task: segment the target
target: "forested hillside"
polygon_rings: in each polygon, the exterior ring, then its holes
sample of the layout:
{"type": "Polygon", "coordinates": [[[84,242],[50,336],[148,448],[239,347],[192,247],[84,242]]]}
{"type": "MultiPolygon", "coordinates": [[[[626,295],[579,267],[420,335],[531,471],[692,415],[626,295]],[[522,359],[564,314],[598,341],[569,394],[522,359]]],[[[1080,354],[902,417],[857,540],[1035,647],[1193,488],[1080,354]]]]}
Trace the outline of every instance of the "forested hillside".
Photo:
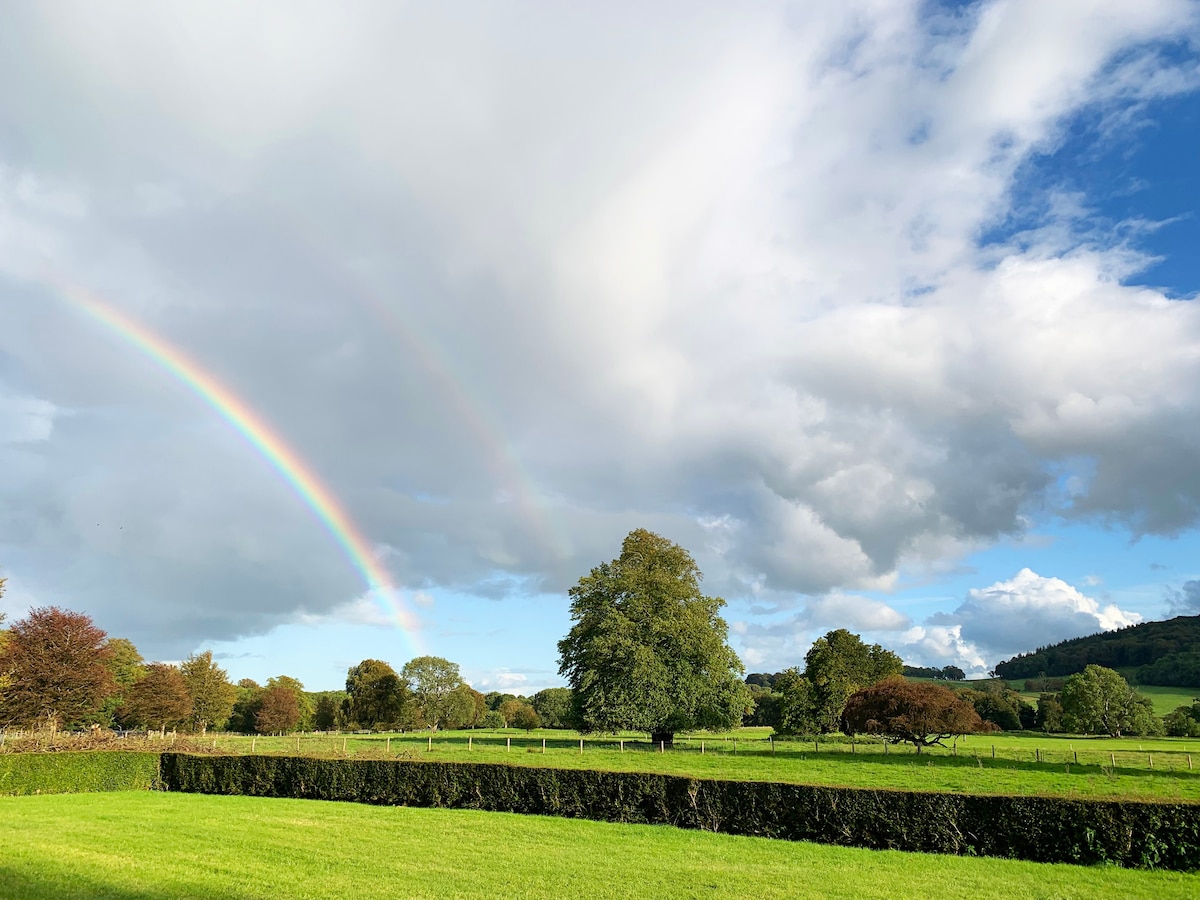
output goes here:
{"type": "Polygon", "coordinates": [[[1000,663],[995,667],[996,675],[1007,680],[1064,676],[1080,672],[1089,664],[1124,670],[1140,683],[1170,686],[1200,687],[1200,616],[1183,616],[1164,621],[1147,622],[1117,630],[1064,641],[1000,663]]]}

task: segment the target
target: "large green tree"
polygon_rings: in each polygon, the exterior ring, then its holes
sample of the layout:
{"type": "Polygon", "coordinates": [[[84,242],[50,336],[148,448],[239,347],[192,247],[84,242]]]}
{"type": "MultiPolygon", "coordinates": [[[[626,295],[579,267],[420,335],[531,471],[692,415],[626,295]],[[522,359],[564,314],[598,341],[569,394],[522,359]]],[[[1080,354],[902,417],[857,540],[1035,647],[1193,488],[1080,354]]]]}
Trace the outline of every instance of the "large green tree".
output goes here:
{"type": "Polygon", "coordinates": [[[625,537],[619,558],[594,568],[570,590],[572,629],[559,644],[559,671],[571,686],[574,721],[583,732],[650,731],[652,740],[670,742],[677,731],[701,728],[724,731],[739,724],[751,701],[748,689],[739,677],[744,669],[727,642],[727,626],[719,614],[725,600],[704,595],[699,588],[702,575],[691,555],[683,547],[642,528],[625,537]]]}
{"type": "Polygon", "coordinates": [[[534,694],[531,700],[533,707],[538,714],[542,727],[553,728],[571,728],[572,705],[570,688],[548,688],[534,694]]]}
{"type": "Polygon", "coordinates": [[[5,691],[1,725],[27,726],[45,724],[55,727],[70,727],[91,723],[99,716],[105,700],[115,687],[108,665],[110,653],[104,631],[95,626],[90,616],[54,607],[32,609],[27,617],[14,624],[0,656],[0,672],[8,673],[11,682],[5,691]]]}
{"type": "Polygon", "coordinates": [[[346,682],[346,698],[343,705],[343,717],[346,722],[353,723],[363,728],[381,730],[407,726],[411,717],[409,711],[411,696],[406,683],[387,662],[374,659],[366,659],[348,670],[346,682]]]}
{"type": "Polygon", "coordinates": [[[191,723],[194,730],[203,732],[211,727],[219,729],[226,725],[231,716],[238,694],[237,689],[229,680],[227,673],[214,662],[211,650],[191,655],[180,665],[181,672],[187,684],[193,703],[191,723]]]}
{"type": "Polygon", "coordinates": [[[1061,697],[1064,724],[1068,731],[1085,734],[1100,733],[1119,738],[1123,733],[1140,734],[1154,733],[1161,728],[1153,712],[1152,702],[1132,689],[1118,671],[1090,663],[1083,672],[1068,677],[1063,687],[1061,697]]]}
{"type": "Polygon", "coordinates": [[[455,720],[459,718],[461,696],[454,696],[453,692],[464,684],[457,664],[440,657],[422,656],[414,659],[405,664],[401,671],[401,676],[407,683],[412,695],[420,723],[431,729],[450,727],[455,720]]]}
{"type": "Polygon", "coordinates": [[[805,676],[812,686],[813,717],[815,726],[823,733],[839,730],[842,711],[848,698],[857,691],[888,677],[902,674],[903,664],[899,656],[878,644],[866,645],[859,636],[843,628],[829,632],[815,642],[806,656],[805,676]]]}

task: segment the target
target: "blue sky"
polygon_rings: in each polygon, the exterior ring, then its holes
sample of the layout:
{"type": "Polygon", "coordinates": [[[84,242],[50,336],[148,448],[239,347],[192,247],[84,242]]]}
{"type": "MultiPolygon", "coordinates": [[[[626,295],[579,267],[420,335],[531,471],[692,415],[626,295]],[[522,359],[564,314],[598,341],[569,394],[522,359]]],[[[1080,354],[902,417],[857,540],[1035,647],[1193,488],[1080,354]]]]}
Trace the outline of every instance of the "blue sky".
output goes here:
{"type": "Polygon", "coordinates": [[[212,647],[235,678],[292,674],[314,690],[339,687],[347,667],[372,656],[400,665],[420,648],[456,661],[475,687],[530,692],[557,683],[555,645],[569,627],[567,588],[641,526],[666,534],[695,554],[711,592],[727,598],[732,643],[751,672],[794,666],[821,632],[846,626],[920,664],[957,664],[979,675],[1010,654],[1058,639],[1181,612],[1200,613],[1200,307],[1199,12],[1186,1],[864,3],[573,5],[569,8],[461,3],[423,11],[361,2],[298,12],[281,4],[251,18],[234,4],[47,4],[16,11],[0,37],[0,568],[10,581],[0,607],[12,619],[41,604],[81,609],[158,660],[212,647]],[[301,496],[209,404],[70,302],[83,289],[193,361],[241,399],[319,477],[393,581],[416,628],[407,635],[301,496]]]}

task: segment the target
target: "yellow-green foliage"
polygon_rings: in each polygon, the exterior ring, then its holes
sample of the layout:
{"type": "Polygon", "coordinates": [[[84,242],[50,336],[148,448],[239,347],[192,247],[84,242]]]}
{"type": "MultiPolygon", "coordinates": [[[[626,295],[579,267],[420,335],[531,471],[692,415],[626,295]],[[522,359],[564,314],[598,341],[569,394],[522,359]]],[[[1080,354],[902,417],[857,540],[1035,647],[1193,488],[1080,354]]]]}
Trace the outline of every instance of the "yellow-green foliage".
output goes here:
{"type": "Polygon", "coordinates": [[[16,795],[110,791],[147,790],[157,787],[159,772],[159,753],[113,752],[8,753],[0,755],[0,795],[16,795]]]}

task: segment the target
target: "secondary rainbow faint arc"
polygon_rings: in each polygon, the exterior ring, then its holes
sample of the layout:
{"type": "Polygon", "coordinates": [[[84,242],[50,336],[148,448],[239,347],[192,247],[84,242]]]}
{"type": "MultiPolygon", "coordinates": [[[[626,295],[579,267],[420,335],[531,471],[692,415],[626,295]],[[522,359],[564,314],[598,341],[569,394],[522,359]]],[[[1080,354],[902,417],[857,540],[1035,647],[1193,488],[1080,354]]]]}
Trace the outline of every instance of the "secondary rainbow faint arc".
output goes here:
{"type": "Polygon", "coordinates": [[[103,302],[83,288],[54,281],[55,286],[68,301],[140,351],[194,392],[249,442],[278,473],[312,511],[366,580],[371,593],[389,620],[402,629],[414,652],[422,653],[415,618],[399,603],[398,592],[389,575],[376,559],[368,541],[330,490],[320,480],[303,459],[274,432],[270,426],[239,397],[177,348],[142,325],[103,302]]]}

